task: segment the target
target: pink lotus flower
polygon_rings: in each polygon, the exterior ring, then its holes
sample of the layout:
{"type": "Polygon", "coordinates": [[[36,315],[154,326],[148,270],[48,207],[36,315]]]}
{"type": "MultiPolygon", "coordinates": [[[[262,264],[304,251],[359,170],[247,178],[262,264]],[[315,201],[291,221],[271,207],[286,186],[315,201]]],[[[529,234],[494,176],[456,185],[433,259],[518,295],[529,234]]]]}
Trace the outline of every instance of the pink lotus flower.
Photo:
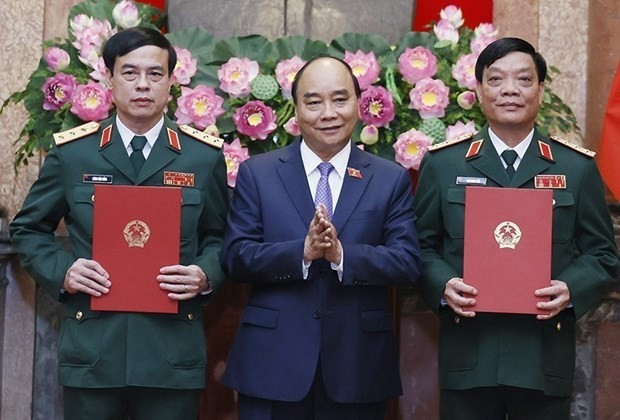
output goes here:
{"type": "Polygon", "coordinates": [[[215,124],[211,124],[207,126],[203,131],[205,133],[215,137],[219,137],[219,131],[216,125],[215,124]]]}
{"type": "Polygon", "coordinates": [[[395,161],[408,169],[418,170],[423,157],[432,143],[432,139],[420,131],[412,129],[399,135],[396,142],[393,146],[395,153],[395,161]]]}
{"type": "Polygon", "coordinates": [[[88,75],[93,79],[99,82],[107,87],[111,87],[111,78],[110,73],[105,64],[103,57],[99,57],[97,63],[94,67],[94,70],[88,75]]]}
{"type": "Polygon", "coordinates": [[[481,23],[475,28],[474,33],[474,37],[479,37],[485,35],[495,37],[498,35],[498,31],[494,26],[492,23],[481,23]]]}
{"type": "Polygon", "coordinates": [[[462,135],[476,132],[475,125],[473,121],[468,121],[466,125],[462,121],[458,121],[453,125],[451,125],[446,128],[446,140],[451,140],[457,137],[462,135]]]}
{"type": "Polygon", "coordinates": [[[237,138],[230,144],[224,143],[223,149],[227,170],[227,183],[229,187],[234,188],[236,185],[236,181],[238,173],[239,165],[250,157],[248,149],[242,146],[239,138],[237,138]]]}
{"type": "Polygon", "coordinates": [[[346,50],[344,60],[351,68],[358,81],[361,90],[365,90],[370,86],[378,79],[380,68],[373,51],[371,51],[367,54],[360,50],[359,50],[354,54],[346,50]]]}
{"type": "Polygon", "coordinates": [[[377,127],[385,127],[394,119],[395,115],[393,100],[392,94],[384,88],[380,86],[370,86],[362,93],[359,104],[360,118],[366,125],[373,125],[377,127]]]}
{"type": "Polygon", "coordinates": [[[250,60],[247,58],[240,59],[233,56],[227,63],[223,64],[217,72],[221,90],[228,93],[231,97],[242,98],[249,96],[251,89],[250,83],[259,73],[259,64],[255,61],[250,60]]]}
{"type": "Polygon", "coordinates": [[[173,84],[186,85],[190,84],[191,78],[197,73],[197,59],[193,58],[190,51],[186,49],[175,46],[173,47],[177,55],[177,62],[172,75],[172,80],[173,84]]]}
{"type": "Polygon", "coordinates": [[[100,84],[91,80],[85,85],[79,85],[76,89],[71,99],[72,106],[70,111],[83,121],[99,121],[107,118],[112,107],[112,91],[100,84]]]}
{"type": "Polygon", "coordinates": [[[418,46],[412,49],[408,47],[399,58],[399,70],[405,80],[412,85],[424,78],[436,76],[437,70],[437,57],[429,50],[421,46],[418,46]]]}
{"type": "Polygon", "coordinates": [[[461,93],[457,96],[457,102],[462,109],[468,110],[472,109],[472,108],[476,101],[476,97],[473,91],[466,91],[461,93]]]}
{"type": "Polygon", "coordinates": [[[46,62],[47,66],[50,71],[57,72],[64,70],[70,63],[70,57],[68,53],[64,50],[60,48],[56,47],[52,47],[47,49],[44,53],[44,58],[46,62]]]}
{"type": "Polygon", "coordinates": [[[41,88],[44,98],[43,109],[49,111],[54,111],[58,110],[71,99],[78,85],[77,79],[72,75],[62,73],[58,73],[55,75],[47,79],[41,88]]]}
{"type": "Polygon", "coordinates": [[[297,122],[296,117],[291,117],[284,125],[283,127],[286,132],[291,135],[296,137],[301,135],[301,134],[298,123],[297,122]]]}
{"type": "Polygon", "coordinates": [[[420,117],[424,119],[437,118],[442,118],[445,114],[445,109],[449,102],[449,89],[442,81],[429,78],[425,78],[416,83],[415,87],[409,92],[410,102],[409,108],[418,110],[420,117]]]}
{"type": "Polygon", "coordinates": [[[115,33],[111,26],[109,21],[102,21],[87,16],[83,14],[78,14],[70,22],[71,31],[75,39],[72,43],[75,48],[79,51],[79,57],[80,61],[91,68],[95,68],[103,45],[110,36],[115,33]]]}
{"type": "Polygon", "coordinates": [[[276,123],[277,117],[273,109],[263,103],[262,101],[257,100],[255,101],[250,101],[235,111],[232,117],[239,133],[249,136],[253,140],[259,139],[264,141],[272,131],[273,132],[277,127],[276,123]]]}
{"type": "Polygon", "coordinates": [[[463,25],[464,21],[461,9],[454,5],[450,5],[440,11],[440,18],[449,21],[454,28],[459,28],[463,25]]]}
{"type": "Polygon", "coordinates": [[[496,37],[493,35],[484,34],[475,37],[474,36],[470,42],[470,46],[472,53],[478,56],[488,45],[496,40],[496,37]]]}
{"type": "Polygon", "coordinates": [[[457,29],[453,26],[451,22],[445,19],[441,19],[434,27],[434,32],[437,37],[441,42],[446,40],[451,42],[453,48],[456,46],[459,40],[459,34],[457,29]]]}
{"type": "Polygon", "coordinates": [[[458,83],[459,87],[466,88],[472,90],[476,89],[475,66],[477,58],[477,54],[469,54],[465,55],[462,55],[453,66],[451,74],[458,83]]]}
{"type": "Polygon", "coordinates": [[[377,127],[373,125],[367,125],[363,127],[363,128],[360,134],[360,139],[364,144],[369,145],[373,145],[378,141],[379,137],[379,131],[377,127]]]}
{"type": "Polygon", "coordinates": [[[130,28],[135,27],[139,25],[141,21],[138,9],[134,2],[129,0],[122,0],[114,7],[113,12],[113,16],[114,20],[119,27],[124,28],[130,28]]]}
{"type": "Polygon", "coordinates": [[[275,71],[276,79],[282,90],[282,96],[286,99],[291,99],[291,92],[292,84],[297,73],[306,62],[297,55],[289,59],[281,61],[276,65],[275,71]]]}
{"type": "Polygon", "coordinates": [[[226,112],[222,107],[224,99],[216,95],[214,89],[203,85],[198,85],[194,90],[185,86],[181,87],[181,95],[177,101],[178,107],[175,114],[178,124],[192,124],[198,129],[203,130],[208,126],[215,123],[217,118],[226,112]]]}

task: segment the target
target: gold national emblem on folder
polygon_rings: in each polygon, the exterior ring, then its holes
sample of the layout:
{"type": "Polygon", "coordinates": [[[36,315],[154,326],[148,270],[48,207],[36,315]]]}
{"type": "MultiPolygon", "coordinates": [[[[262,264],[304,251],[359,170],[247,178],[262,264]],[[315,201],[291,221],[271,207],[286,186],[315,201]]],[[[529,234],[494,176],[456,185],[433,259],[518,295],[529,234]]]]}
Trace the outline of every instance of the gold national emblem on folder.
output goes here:
{"type": "Polygon", "coordinates": [[[129,247],[139,247],[143,248],[148,240],[150,236],[150,230],[147,224],[140,220],[132,220],[127,224],[123,230],[124,239],[127,243],[129,247]]]}
{"type": "Polygon", "coordinates": [[[494,235],[495,239],[498,244],[500,249],[508,248],[513,250],[519,242],[521,238],[522,233],[517,224],[510,221],[504,221],[497,225],[494,231],[494,235]]]}

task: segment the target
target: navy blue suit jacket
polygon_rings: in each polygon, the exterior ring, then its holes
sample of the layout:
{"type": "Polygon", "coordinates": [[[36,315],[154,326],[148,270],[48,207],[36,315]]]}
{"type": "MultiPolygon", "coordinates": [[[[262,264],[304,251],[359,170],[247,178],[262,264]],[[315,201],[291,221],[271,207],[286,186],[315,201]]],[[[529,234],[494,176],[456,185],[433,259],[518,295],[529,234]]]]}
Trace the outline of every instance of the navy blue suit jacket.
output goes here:
{"type": "Polygon", "coordinates": [[[261,398],[284,401],[300,401],[310,389],[320,355],[326,389],[333,400],[344,403],[379,401],[400,395],[402,391],[388,298],[388,286],[413,284],[420,274],[421,260],[416,231],[410,180],[407,171],[394,163],[352,147],[348,167],[360,170],[361,178],[347,174],[332,218],[344,251],[344,269],[342,282],[326,260],[316,260],[311,264],[307,279],[303,279],[302,268],[304,240],[314,213],[314,206],[301,158],[299,141],[285,148],[253,157],[241,165],[233,198],[222,256],[223,269],[233,280],[252,284],[249,298],[228,362],[223,383],[239,392],[261,398]]]}

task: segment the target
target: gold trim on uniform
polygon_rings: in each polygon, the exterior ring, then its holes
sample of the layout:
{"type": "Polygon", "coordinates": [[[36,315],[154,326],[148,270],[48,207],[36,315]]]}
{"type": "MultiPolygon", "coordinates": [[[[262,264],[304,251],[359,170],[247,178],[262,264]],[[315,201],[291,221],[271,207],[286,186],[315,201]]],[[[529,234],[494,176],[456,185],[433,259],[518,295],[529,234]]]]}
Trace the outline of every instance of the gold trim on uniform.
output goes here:
{"type": "Polygon", "coordinates": [[[179,128],[181,131],[189,136],[194,138],[202,142],[210,145],[217,148],[221,148],[223,146],[224,140],[220,138],[212,136],[208,134],[198,130],[188,125],[180,125],[179,128]]]}
{"type": "Polygon", "coordinates": [[[431,145],[428,150],[433,151],[441,149],[445,147],[453,145],[469,139],[473,137],[474,133],[467,133],[456,137],[455,138],[431,145]]]}
{"type": "Polygon", "coordinates": [[[53,137],[56,145],[59,146],[84,137],[91,134],[96,132],[99,128],[100,124],[96,122],[90,122],[80,126],[61,132],[53,134],[53,137]]]}
{"type": "Polygon", "coordinates": [[[580,153],[590,157],[594,157],[596,154],[596,152],[590,150],[580,146],[572,143],[568,141],[555,136],[550,136],[551,139],[580,153]]]}

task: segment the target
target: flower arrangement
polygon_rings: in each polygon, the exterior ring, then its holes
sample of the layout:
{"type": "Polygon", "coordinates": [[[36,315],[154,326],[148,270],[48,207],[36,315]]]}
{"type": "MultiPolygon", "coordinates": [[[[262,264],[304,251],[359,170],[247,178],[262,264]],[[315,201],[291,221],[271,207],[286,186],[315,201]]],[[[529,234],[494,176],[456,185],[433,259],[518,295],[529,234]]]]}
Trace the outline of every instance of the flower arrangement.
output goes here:
{"type": "MultiPolygon", "coordinates": [[[[360,120],[352,139],[371,152],[396,161],[406,168],[417,169],[429,145],[480,129],[485,120],[476,101],[474,69],[476,58],[485,46],[496,39],[497,31],[492,24],[481,24],[474,30],[464,27],[461,10],[453,5],[441,10],[440,18],[430,32],[408,32],[393,46],[376,34],[347,33],[327,44],[300,36],[289,36],[270,41],[261,36],[255,35],[217,40],[203,29],[195,28],[167,34],[178,55],[167,113],[180,124],[188,124],[224,139],[229,185],[234,186],[239,164],[250,156],[290,144],[299,133],[291,97],[291,85],[297,72],[305,62],[318,55],[328,54],[342,58],[351,66],[363,92],[359,102],[360,120]]],[[[74,127],[87,121],[99,121],[108,117],[113,110],[108,73],[101,57],[102,46],[111,35],[120,29],[139,25],[161,28],[165,18],[160,10],[128,0],[86,0],[71,9],[69,20],[69,39],[45,42],[43,57],[25,89],[10,96],[4,104],[23,102],[29,114],[29,119],[18,140],[25,139],[16,153],[16,165],[25,164],[36,150],[49,150],[52,133],[74,127]]],[[[580,133],[573,112],[547,87],[538,123],[541,128],[554,132],[580,133]]],[[[551,68],[549,73],[558,74],[557,69],[551,68]]]]}

